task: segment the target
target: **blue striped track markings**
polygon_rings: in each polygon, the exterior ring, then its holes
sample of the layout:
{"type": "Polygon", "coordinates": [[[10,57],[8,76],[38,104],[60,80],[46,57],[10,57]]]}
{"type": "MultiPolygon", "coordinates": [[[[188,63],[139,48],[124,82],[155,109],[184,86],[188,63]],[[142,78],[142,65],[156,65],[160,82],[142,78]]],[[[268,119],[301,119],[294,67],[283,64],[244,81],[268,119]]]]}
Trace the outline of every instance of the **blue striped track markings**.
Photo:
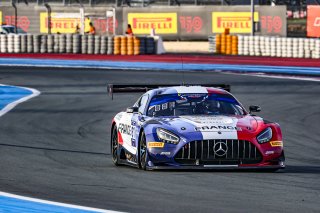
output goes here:
{"type": "Polygon", "coordinates": [[[22,87],[5,85],[0,84],[0,116],[1,116],[13,109],[18,104],[28,100],[39,95],[40,93],[39,91],[31,88],[22,87]]]}
{"type": "Polygon", "coordinates": [[[96,212],[103,213],[116,213],[116,211],[107,210],[87,207],[56,202],[20,196],[3,192],[0,192],[0,212],[7,213],[98,213],[96,212]]]}
{"type": "Polygon", "coordinates": [[[320,67],[310,67],[288,66],[249,65],[219,64],[206,64],[198,63],[200,64],[185,63],[181,64],[180,62],[175,63],[157,62],[136,62],[116,61],[78,60],[36,59],[7,58],[6,58],[0,58],[0,65],[5,66],[20,66],[43,67],[63,67],[86,68],[106,68],[110,69],[114,68],[129,69],[142,69],[163,70],[186,71],[222,71],[245,72],[257,72],[270,73],[301,75],[305,75],[320,76],[320,67]]]}

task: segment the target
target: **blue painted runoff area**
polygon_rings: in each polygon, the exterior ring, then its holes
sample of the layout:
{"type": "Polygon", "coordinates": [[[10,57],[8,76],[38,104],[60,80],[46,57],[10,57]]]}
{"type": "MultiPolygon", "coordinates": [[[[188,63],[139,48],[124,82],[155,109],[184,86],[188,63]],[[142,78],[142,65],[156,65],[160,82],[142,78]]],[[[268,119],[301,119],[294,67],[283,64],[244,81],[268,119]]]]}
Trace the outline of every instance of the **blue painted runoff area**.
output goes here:
{"type": "Polygon", "coordinates": [[[31,90],[25,88],[12,86],[4,85],[0,85],[0,111],[10,104],[32,94],[33,94],[31,90]]]}
{"type": "Polygon", "coordinates": [[[50,204],[40,203],[32,201],[15,198],[0,195],[0,212],[11,213],[45,213],[43,212],[50,213],[87,213],[98,212],[100,211],[95,211],[80,209],[74,208],[55,205],[50,204]]]}
{"type": "Polygon", "coordinates": [[[0,59],[0,65],[19,66],[32,66],[55,67],[92,68],[110,68],[133,69],[167,70],[180,71],[222,71],[245,72],[250,72],[257,73],[257,72],[273,74],[277,73],[280,74],[305,75],[320,76],[320,67],[309,67],[287,66],[283,66],[241,65],[219,64],[202,64],[182,63],[150,62],[136,62],[118,61],[84,60],[63,60],[41,59],[1,58],[0,59]]]}

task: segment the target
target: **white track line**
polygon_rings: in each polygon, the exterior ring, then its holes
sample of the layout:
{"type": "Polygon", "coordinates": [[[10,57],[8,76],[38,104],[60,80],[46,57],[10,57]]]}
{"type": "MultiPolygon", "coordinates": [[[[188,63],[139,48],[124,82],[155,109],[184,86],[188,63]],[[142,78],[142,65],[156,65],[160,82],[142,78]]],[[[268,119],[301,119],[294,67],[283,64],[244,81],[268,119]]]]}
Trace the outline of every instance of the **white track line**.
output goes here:
{"type": "Polygon", "coordinates": [[[285,79],[295,80],[306,81],[320,82],[320,77],[315,77],[297,76],[293,76],[277,75],[273,75],[262,73],[240,73],[228,72],[224,72],[224,74],[242,75],[253,76],[267,78],[285,79]]]}
{"type": "Polygon", "coordinates": [[[82,210],[93,211],[101,213],[121,213],[118,211],[107,210],[101,209],[88,207],[76,205],[63,203],[50,201],[46,200],[39,199],[22,196],[21,196],[0,191],[0,196],[3,196],[16,199],[33,202],[45,204],[58,206],[61,207],[72,208],[82,210]]]}
{"type": "MultiPolygon", "coordinates": [[[[2,116],[11,110],[17,105],[20,103],[24,102],[30,99],[39,95],[40,95],[40,92],[38,90],[30,88],[17,86],[12,86],[13,87],[21,88],[24,89],[28,90],[32,92],[33,93],[29,95],[15,101],[11,103],[6,106],[1,110],[0,111],[0,117],[2,116]]],[[[0,86],[10,86],[12,85],[6,85],[0,84],[0,86]]]]}

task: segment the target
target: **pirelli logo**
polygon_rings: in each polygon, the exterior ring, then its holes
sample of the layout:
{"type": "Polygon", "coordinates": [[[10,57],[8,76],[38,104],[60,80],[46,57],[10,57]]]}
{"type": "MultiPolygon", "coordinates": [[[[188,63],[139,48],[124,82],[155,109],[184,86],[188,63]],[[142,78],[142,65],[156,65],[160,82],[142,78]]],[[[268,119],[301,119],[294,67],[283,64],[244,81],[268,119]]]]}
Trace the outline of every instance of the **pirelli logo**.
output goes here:
{"type": "Polygon", "coordinates": [[[149,142],[148,144],[148,148],[163,148],[164,147],[164,143],[162,142],[149,142]]]}
{"type": "Polygon", "coordinates": [[[281,141],[271,141],[270,144],[272,147],[282,147],[283,146],[283,142],[281,141]]]}
{"type": "MultiPolygon", "coordinates": [[[[251,13],[249,12],[213,12],[212,15],[212,32],[215,33],[221,33],[223,32],[225,28],[229,28],[231,33],[250,33],[251,31],[251,13]]],[[[255,22],[259,21],[259,16],[258,12],[254,12],[254,20],[255,22]]]]}
{"type": "Polygon", "coordinates": [[[150,30],[155,29],[156,34],[176,34],[177,32],[177,13],[128,13],[128,23],[131,24],[133,31],[134,34],[150,34],[150,30]]]}

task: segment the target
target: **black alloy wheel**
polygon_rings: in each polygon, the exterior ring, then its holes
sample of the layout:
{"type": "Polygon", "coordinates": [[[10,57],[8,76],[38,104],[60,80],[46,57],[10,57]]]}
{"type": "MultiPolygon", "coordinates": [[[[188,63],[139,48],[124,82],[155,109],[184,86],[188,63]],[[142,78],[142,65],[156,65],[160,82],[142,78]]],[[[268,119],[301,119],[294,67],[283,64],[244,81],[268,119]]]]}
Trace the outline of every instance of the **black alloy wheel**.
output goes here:
{"type": "Polygon", "coordinates": [[[144,169],[142,170],[146,170],[147,160],[147,150],[146,139],[144,134],[143,132],[140,138],[139,145],[139,168],[144,169]]]}
{"type": "Polygon", "coordinates": [[[111,142],[112,162],[117,166],[119,165],[118,160],[119,162],[118,154],[118,150],[119,146],[118,139],[117,128],[115,125],[112,131],[111,142]]]}

